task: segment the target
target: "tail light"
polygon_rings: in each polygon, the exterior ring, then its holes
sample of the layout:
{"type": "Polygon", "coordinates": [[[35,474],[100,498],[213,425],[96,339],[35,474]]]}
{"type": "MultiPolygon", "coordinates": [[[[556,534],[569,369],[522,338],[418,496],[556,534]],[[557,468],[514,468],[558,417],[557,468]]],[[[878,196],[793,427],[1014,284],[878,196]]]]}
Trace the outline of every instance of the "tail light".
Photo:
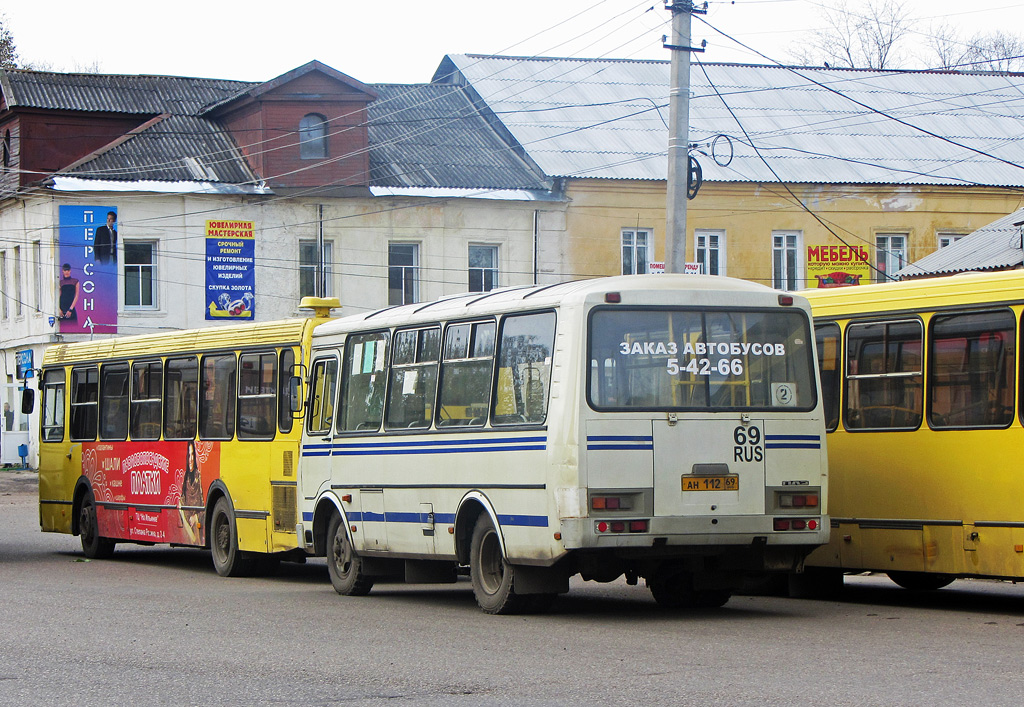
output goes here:
{"type": "Polygon", "coordinates": [[[781,508],[817,508],[819,505],[819,496],[816,494],[802,494],[778,493],[778,506],[781,508]]]}
{"type": "Polygon", "coordinates": [[[632,506],[631,498],[627,496],[591,496],[591,508],[594,510],[630,510],[632,506]]]}
{"type": "Polygon", "coordinates": [[[817,530],[820,524],[819,519],[795,518],[775,518],[773,521],[773,530],[779,532],[790,531],[817,530]]]}

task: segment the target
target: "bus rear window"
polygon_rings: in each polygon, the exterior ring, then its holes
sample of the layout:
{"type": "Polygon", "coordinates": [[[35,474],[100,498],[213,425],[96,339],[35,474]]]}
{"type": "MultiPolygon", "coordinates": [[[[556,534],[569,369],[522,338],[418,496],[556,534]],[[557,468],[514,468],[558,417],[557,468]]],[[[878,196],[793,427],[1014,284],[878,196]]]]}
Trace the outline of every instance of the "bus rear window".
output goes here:
{"type": "Polygon", "coordinates": [[[590,319],[588,397],[591,407],[603,410],[812,409],[816,403],[813,369],[813,348],[808,319],[802,310],[772,311],[744,310],[715,311],[616,308],[595,310],[590,319]]]}

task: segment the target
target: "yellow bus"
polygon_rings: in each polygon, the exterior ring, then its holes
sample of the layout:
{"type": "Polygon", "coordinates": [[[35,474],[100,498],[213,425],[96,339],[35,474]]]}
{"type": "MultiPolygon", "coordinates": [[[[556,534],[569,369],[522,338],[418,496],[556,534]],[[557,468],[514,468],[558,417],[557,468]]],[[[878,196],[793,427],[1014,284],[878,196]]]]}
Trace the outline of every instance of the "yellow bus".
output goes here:
{"type": "Polygon", "coordinates": [[[313,330],[327,320],[338,300],[305,298],[300,306],[314,310],[310,318],[122,337],[53,345],[44,354],[40,379],[41,402],[39,491],[41,530],[80,535],[84,554],[91,558],[109,557],[118,543],[167,544],[210,548],[216,572],[231,577],[269,569],[285,557],[305,558],[296,537],[296,476],[301,432],[302,376],[307,368],[313,330]]]}
{"type": "Polygon", "coordinates": [[[941,588],[959,577],[1024,578],[1024,480],[1017,455],[1024,446],[1024,430],[1018,401],[1020,321],[1024,305],[1024,272],[1014,271],[805,292],[812,305],[827,425],[830,478],[829,501],[832,529],[830,543],[808,557],[809,578],[816,577],[815,588],[836,588],[844,572],[882,571],[900,586],[921,590],[941,588]]]}

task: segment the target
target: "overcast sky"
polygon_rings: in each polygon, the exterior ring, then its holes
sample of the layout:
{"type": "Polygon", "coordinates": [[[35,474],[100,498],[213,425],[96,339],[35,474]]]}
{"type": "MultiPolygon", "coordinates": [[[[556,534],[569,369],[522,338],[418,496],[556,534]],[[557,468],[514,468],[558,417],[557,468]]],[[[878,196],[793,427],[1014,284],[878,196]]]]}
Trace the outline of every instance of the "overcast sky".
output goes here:
{"type": "MultiPolygon", "coordinates": [[[[662,0],[521,0],[505,3],[483,0],[344,0],[285,3],[179,0],[172,3],[145,3],[110,0],[91,2],[55,0],[10,4],[2,10],[22,61],[58,71],[97,70],[106,73],[182,75],[244,80],[268,80],[315,58],[365,83],[427,83],[445,53],[470,53],[602,58],[668,59],[661,37],[669,31],[670,17],[662,0]]],[[[818,2],[810,0],[729,0],[710,2],[706,22],[775,60],[787,61],[790,49],[821,24],[818,2]]],[[[1024,33],[1024,3],[1001,0],[905,0],[914,17],[921,20],[918,40],[924,42],[930,27],[945,21],[968,35],[1002,28],[1024,33]]],[[[694,20],[693,42],[709,41],[704,61],[769,63],[694,20]]]]}

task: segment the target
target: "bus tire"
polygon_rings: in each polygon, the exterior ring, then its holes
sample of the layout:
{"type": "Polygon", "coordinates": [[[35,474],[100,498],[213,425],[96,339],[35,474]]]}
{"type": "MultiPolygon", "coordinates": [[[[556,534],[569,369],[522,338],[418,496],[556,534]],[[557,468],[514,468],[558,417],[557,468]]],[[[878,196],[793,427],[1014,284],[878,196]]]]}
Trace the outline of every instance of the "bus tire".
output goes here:
{"type": "Polygon", "coordinates": [[[236,521],[227,497],[222,496],[215,503],[211,518],[209,532],[209,539],[212,561],[218,574],[227,577],[237,577],[249,575],[254,568],[254,561],[248,554],[239,550],[236,521]]]}
{"type": "Polygon", "coordinates": [[[349,596],[364,596],[370,592],[374,582],[362,570],[362,560],[354,550],[346,528],[340,514],[334,513],[328,527],[326,559],[330,578],[335,590],[338,594],[349,596]]]}
{"type": "Polygon", "coordinates": [[[475,522],[470,549],[470,572],[474,594],[478,605],[487,614],[508,614],[519,613],[532,607],[527,595],[517,595],[514,590],[514,566],[507,562],[502,552],[499,536],[489,516],[485,513],[481,513],[475,522]]]}
{"type": "Polygon", "coordinates": [[[86,557],[92,559],[107,559],[111,557],[114,551],[116,543],[112,540],[100,536],[99,532],[94,494],[91,489],[86,491],[82,499],[79,511],[79,531],[83,551],[86,557]]]}
{"type": "Polygon", "coordinates": [[[905,571],[893,571],[886,574],[895,583],[905,589],[916,591],[933,591],[947,586],[954,581],[955,577],[947,574],[905,571]]]}

